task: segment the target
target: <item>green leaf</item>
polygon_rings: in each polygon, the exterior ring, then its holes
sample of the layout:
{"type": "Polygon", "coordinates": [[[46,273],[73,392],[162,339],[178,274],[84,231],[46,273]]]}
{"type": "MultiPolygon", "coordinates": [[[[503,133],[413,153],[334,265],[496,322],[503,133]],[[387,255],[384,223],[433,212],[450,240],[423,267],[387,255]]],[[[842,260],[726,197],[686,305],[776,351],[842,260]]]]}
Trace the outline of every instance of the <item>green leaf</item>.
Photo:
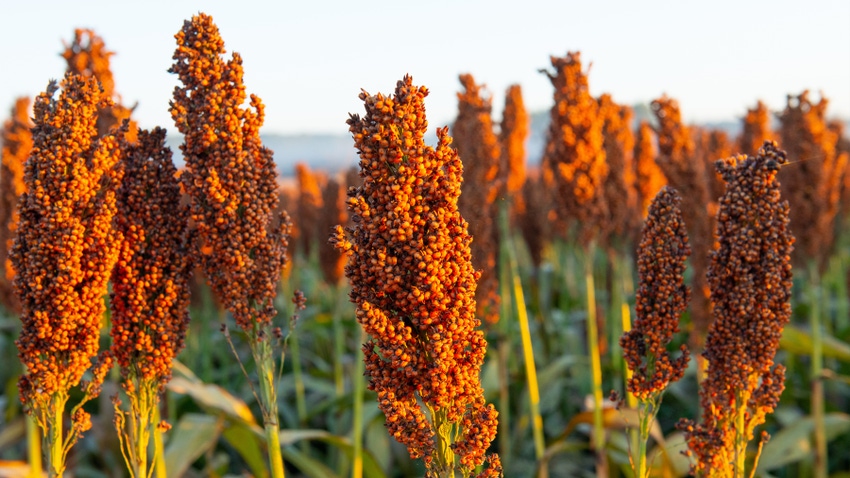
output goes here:
{"type": "MultiPolygon", "coordinates": [[[[811,355],[812,351],[812,339],[810,333],[794,325],[787,325],[784,329],[783,334],[780,340],[780,347],[784,350],[797,355],[811,355]]],[[[850,362],[850,344],[848,344],[828,335],[824,335],[823,340],[823,357],[828,358],[834,358],[846,362],[850,362]]]]}
{"type": "Polygon", "coordinates": [[[5,425],[0,431],[0,451],[10,446],[19,444],[23,440],[25,440],[26,434],[26,424],[25,420],[29,418],[24,415],[5,425]]]}
{"type": "Polygon", "coordinates": [[[245,402],[229,393],[224,389],[216,385],[203,383],[199,381],[195,382],[180,376],[174,376],[168,385],[168,389],[177,394],[186,394],[190,396],[199,404],[224,414],[246,425],[258,426],[250,409],[245,402]]]}
{"type": "Polygon", "coordinates": [[[221,436],[235,449],[248,465],[253,475],[258,478],[268,478],[268,473],[266,466],[266,460],[263,451],[263,442],[251,428],[242,424],[235,424],[226,428],[221,436]]]}
{"type": "Polygon", "coordinates": [[[165,451],[165,458],[168,477],[173,478],[184,476],[186,472],[195,461],[208,450],[214,447],[222,430],[222,422],[215,417],[199,414],[190,413],[182,416],[175,427],[169,434],[168,444],[165,451]]]}
{"type": "Polygon", "coordinates": [[[338,476],[335,472],[321,462],[310,457],[293,447],[282,447],[282,451],[283,459],[287,462],[298,468],[304,475],[310,478],[337,478],[338,476]]]}
{"type": "MultiPolygon", "coordinates": [[[[287,446],[303,440],[316,440],[324,442],[337,448],[344,452],[349,459],[353,458],[353,446],[348,438],[338,436],[324,430],[312,429],[303,429],[299,430],[282,430],[280,433],[280,441],[284,454],[288,448],[292,453],[297,451],[287,446]]],[[[367,450],[363,450],[363,470],[364,476],[379,478],[385,478],[385,474],[372,454],[367,450]]],[[[308,469],[301,468],[297,463],[293,462],[302,472],[309,473],[308,469]]],[[[313,465],[307,459],[305,466],[312,467],[313,465]]],[[[295,457],[300,460],[309,458],[305,456],[295,457]]]]}
{"type": "MultiPolygon", "coordinates": [[[[771,470],[794,463],[810,456],[813,452],[812,435],[814,428],[813,418],[808,416],[777,432],[764,447],[760,458],[758,470],[771,470]]],[[[838,412],[825,414],[825,427],[827,442],[850,431],[850,415],[838,412]]]]}

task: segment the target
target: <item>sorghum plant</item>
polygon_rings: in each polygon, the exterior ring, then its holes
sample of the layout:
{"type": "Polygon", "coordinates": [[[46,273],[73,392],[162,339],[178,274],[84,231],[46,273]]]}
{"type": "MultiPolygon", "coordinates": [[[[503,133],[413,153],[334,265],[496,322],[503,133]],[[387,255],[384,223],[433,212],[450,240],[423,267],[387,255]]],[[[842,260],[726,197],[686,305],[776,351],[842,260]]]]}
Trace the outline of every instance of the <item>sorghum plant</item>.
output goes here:
{"type": "Polygon", "coordinates": [[[679,332],[679,317],[687,307],[690,292],[684,282],[685,261],[691,252],[685,226],[679,206],[681,199],[673,188],[665,185],[652,201],[644,226],[638,252],[638,288],[635,299],[636,318],[632,330],[624,334],[620,341],[628,368],[633,372],[627,384],[628,391],[640,400],[639,417],[639,441],[633,464],[636,478],[647,477],[646,448],[650,427],[657,413],[667,386],[683,376],[689,360],[689,351],[683,344],[679,358],[672,359],[668,348],[674,334],[679,332]]]}
{"type": "Polygon", "coordinates": [[[777,172],[787,162],[785,154],[772,142],[766,142],[757,156],[736,156],[716,162],[726,184],[726,191],[721,199],[717,219],[717,247],[712,253],[708,274],[714,318],[708,334],[704,355],[708,363],[707,373],[700,389],[702,421],[698,424],[686,420],[681,424],[696,462],[692,470],[699,476],[718,477],[744,477],[747,443],[754,437],[754,430],[777,405],[784,386],[784,367],[773,363],[783,328],[790,318],[791,268],[790,256],[794,239],[788,227],[789,204],[781,198],[777,172]]]}
{"type": "Polygon", "coordinates": [[[258,371],[260,386],[259,396],[269,448],[272,476],[279,478],[284,473],[279,440],[278,412],[276,394],[276,363],[274,351],[277,340],[273,320],[277,314],[273,302],[286,256],[289,222],[285,213],[272,220],[277,203],[277,174],[272,151],[262,145],[259,132],[264,116],[264,108],[260,99],[252,94],[249,109],[242,106],[246,98],[241,57],[235,52],[229,61],[224,61],[224,43],[211,16],[201,13],[192,17],[175,36],[178,44],[170,72],[177,74],[182,85],[175,88],[170,111],[179,131],[185,135],[181,147],[186,163],[181,179],[185,190],[192,199],[191,214],[198,236],[194,247],[197,258],[213,290],[226,310],[232,314],[238,327],[246,333],[258,371]]]}
{"type": "Polygon", "coordinates": [[[499,170],[500,182],[504,184],[506,195],[511,201],[511,207],[517,214],[521,214],[525,209],[523,198],[521,191],[526,179],[526,152],[525,143],[530,131],[530,119],[524,104],[521,86],[516,84],[509,86],[506,94],[498,138],[501,156],[499,170]]]}
{"type": "Polygon", "coordinates": [[[494,132],[491,115],[492,99],[484,95],[483,86],[476,84],[472,74],[462,74],[459,78],[465,90],[458,95],[458,115],[451,129],[455,145],[464,167],[464,183],[458,205],[461,214],[469,223],[470,234],[475,238],[471,246],[473,266],[482,272],[475,295],[480,316],[490,325],[499,321],[499,301],[497,260],[499,243],[496,199],[503,195],[504,184],[499,183],[500,145],[494,132]]]}
{"type": "Polygon", "coordinates": [[[608,170],[603,186],[603,192],[607,206],[607,226],[604,240],[607,245],[616,249],[630,243],[636,238],[640,225],[640,216],[638,210],[636,183],[636,170],[633,157],[635,140],[631,127],[633,113],[631,108],[615,103],[609,94],[602,94],[598,100],[599,113],[603,120],[603,144],[608,170]],[[619,240],[620,244],[613,244],[619,240]]]}
{"type": "MultiPolygon", "coordinates": [[[[113,100],[111,104],[98,111],[97,120],[98,135],[102,136],[107,134],[112,130],[121,126],[123,121],[130,118],[133,108],[128,108],[120,104],[121,100],[120,96],[116,94],[114,80],[110,65],[110,57],[115,53],[107,50],[103,39],[90,29],[75,29],[74,38],[70,45],[65,44],[65,48],[61,55],[66,61],[67,67],[66,71],[86,77],[94,77],[98,82],[105,96],[113,100]]],[[[123,136],[132,142],[135,141],[137,128],[134,122],[130,121],[129,127],[123,136]]]]}
{"type": "Polygon", "coordinates": [[[763,102],[759,100],[754,108],[748,109],[746,114],[743,119],[743,126],[741,134],[738,140],[738,150],[745,154],[756,154],[759,149],[763,144],[765,140],[772,140],[775,136],[771,128],[771,114],[767,107],[763,102]]]}
{"type": "Polygon", "coordinates": [[[102,380],[112,364],[111,355],[103,354],[93,369],[93,378],[82,382],[83,400],[72,408],[69,432],[63,430],[63,417],[71,389],[78,385],[98,354],[98,343],[108,281],[117,256],[122,234],[113,227],[116,204],[115,192],[120,181],[120,172],[115,168],[121,150],[114,136],[97,137],[96,110],[109,106],[112,100],[103,96],[95,80],[66,73],[59,98],[53,98],[58,86],[54,81],[36,99],[34,109],[33,149],[25,168],[26,191],[20,198],[18,235],[11,252],[12,263],[17,273],[13,284],[21,306],[22,331],[16,343],[25,372],[19,382],[21,400],[44,432],[49,474],[60,477],[64,471],[67,452],[80,436],[91,427],[90,415],[81,408],[84,402],[99,395],[102,380]]]}
{"type": "Polygon", "coordinates": [[[574,51],[563,58],[550,57],[554,73],[544,70],[555,89],[546,146],[543,157],[546,184],[555,192],[554,205],[558,234],[566,237],[570,226],[576,226],[579,240],[584,244],[599,237],[604,218],[607,214],[603,184],[609,172],[605,154],[603,134],[604,118],[600,115],[598,102],[590,94],[587,74],[582,68],[580,53],[574,51]]]}
{"type": "Polygon", "coordinates": [[[189,284],[193,272],[188,241],[188,207],[181,204],[180,187],[176,169],[171,160],[171,151],[165,145],[165,130],[157,128],[151,132],[139,130],[136,144],[122,143],[124,179],[117,195],[119,214],[115,225],[124,238],[112,278],[111,304],[112,308],[112,355],[120,368],[123,388],[129,401],[129,410],[124,411],[117,396],[113,398],[115,405],[115,424],[129,471],[135,478],[148,478],[147,452],[149,440],[156,427],[165,427],[155,420],[159,400],[171,375],[172,362],[182,349],[188,324],[189,284]]]}
{"type": "Polygon", "coordinates": [[[634,158],[636,173],[636,182],[640,206],[641,217],[646,217],[651,201],[667,182],[666,178],[660,168],[655,161],[657,154],[653,129],[647,120],[642,120],[639,124],[636,135],[634,150],[634,158]]]}
{"type": "Polygon", "coordinates": [[[321,214],[323,204],[322,189],[317,174],[310,170],[309,166],[304,163],[296,163],[296,176],[298,188],[297,218],[297,239],[298,249],[305,258],[309,258],[318,237],[325,238],[325,230],[320,236],[316,221],[317,216],[321,214]]]}
{"type": "Polygon", "coordinates": [[[653,101],[651,107],[658,121],[657,135],[660,155],[655,159],[670,184],[683,196],[682,207],[683,215],[689,218],[688,227],[689,239],[693,253],[690,259],[690,265],[693,271],[691,286],[692,293],[690,307],[691,328],[690,333],[690,349],[695,352],[702,350],[705,338],[711,319],[707,285],[705,279],[708,263],[708,255],[712,245],[713,216],[709,215],[709,205],[712,199],[709,188],[706,165],[696,154],[696,146],[690,130],[682,121],[679,106],[677,101],[665,95],[653,101]]]}
{"type": "MultiPolygon", "coordinates": [[[[485,453],[497,430],[497,412],[485,402],[479,376],[487,345],[476,314],[475,293],[478,274],[472,267],[467,223],[457,210],[463,167],[446,128],[438,129],[436,149],[423,142],[427,127],[424,104],[427,88],[413,85],[412,78],[406,75],[392,95],[360,93],[366,109],[365,118],[353,113],[348,121],[360,158],[362,186],[350,191],[348,203],[355,225],[344,230],[340,225],[332,242],[350,255],[346,273],[352,287],[350,298],[357,305],[356,318],[370,337],[363,347],[370,390],[376,391],[389,433],[407,448],[412,458],[423,458],[429,477],[467,476],[485,460],[485,453]]],[[[490,467],[478,476],[501,476],[501,468],[497,454],[489,456],[490,467]]]]}
{"type": "Polygon", "coordinates": [[[26,189],[24,181],[24,165],[33,145],[33,141],[31,129],[33,125],[29,117],[30,98],[22,97],[17,99],[11,113],[11,117],[4,123],[0,138],[2,142],[2,153],[0,153],[0,303],[10,311],[19,312],[20,306],[12,288],[15,271],[8,256],[18,229],[18,217],[17,202],[26,189]]]}

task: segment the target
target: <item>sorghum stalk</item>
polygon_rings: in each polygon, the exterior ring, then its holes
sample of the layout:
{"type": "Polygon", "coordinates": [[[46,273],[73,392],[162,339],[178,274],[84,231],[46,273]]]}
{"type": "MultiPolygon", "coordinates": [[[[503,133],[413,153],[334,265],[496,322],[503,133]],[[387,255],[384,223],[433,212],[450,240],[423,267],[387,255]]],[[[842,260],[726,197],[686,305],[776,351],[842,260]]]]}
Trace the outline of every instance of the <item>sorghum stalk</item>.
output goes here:
{"type": "Polygon", "coordinates": [[[689,360],[689,352],[683,344],[679,358],[672,359],[667,347],[679,329],[679,316],[687,307],[689,291],[684,282],[685,261],[691,252],[685,226],[679,206],[681,199],[673,188],[664,185],[650,204],[638,251],[638,289],[636,293],[636,318],[633,328],[622,336],[620,342],[631,376],[627,384],[627,391],[639,400],[639,442],[633,461],[635,476],[641,478],[648,476],[646,453],[650,427],[655,418],[667,386],[683,376],[689,360]]]}
{"type": "MultiPolygon", "coordinates": [[[[124,238],[112,279],[111,303],[112,307],[112,354],[120,368],[123,388],[129,401],[129,410],[122,410],[120,399],[114,396],[117,433],[124,438],[126,463],[132,477],[147,478],[149,465],[147,454],[150,437],[168,425],[155,419],[160,400],[170,379],[173,360],[185,346],[185,337],[189,322],[189,283],[192,273],[192,263],[189,251],[188,207],[181,205],[181,194],[177,170],[171,159],[171,151],[165,144],[165,129],[157,128],[152,131],[139,130],[136,143],[123,142],[124,157],[122,162],[125,175],[117,196],[119,214],[116,223],[124,238]],[[124,425],[129,417],[129,427],[124,425]]],[[[157,460],[154,454],[151,465],[157,460]]]]}
{"type": "Polygon", "coordinates": [[[565,58],[550,57],[554,73],[544,70],[554,88],[554,104],[550,111],[551,118],[543,161],[544,179],[548,188],[557,193],[554,198],[555,225],[561,237],[577,240],[584,252],[584,273],[586,297],[588,354],[592,370],[591,374],[594,406],[594,449],[597,460],[596,474],[600,477],[607,476],[608,464],[604,449],[604,429],[602,421],[601,365],[593,272],[594,242],[598,240],[607,228],[608,207],[604,191],[604,183],[609,172],[604,145],[603,130],[605,119],[595,98],[590,95],[587,72],[582,68],[580,53],[571,51],[565,58]]]}
{"type": "Polygon", "coordinates": [[[62,476],[68,451],[82,434],[91,427],[90,415],[81,408],[82,404],[99,394],[102,381],[113,362],[108,352],[98,358],[91,381],[80,381],[97,356],[101,317],[105,311],[104,296],[122,235],[112,227],[116,211],[115,191],[122,175],[118,169],[119,147],[114,136],[97,137],[95,112],[109,103],[94,80],[68,74],[64,78],[58,99],[53,98],[59,86],[52,80],[45,92],[37,97],[34,108],[33,151],[25,167],[26,192],[20,198],[18,209],[20,220],[18,234],[11,252],[11,260],[17,274],[13,284],[21,306],[22,331],[16,343],[25,372],[19,382],[20,396],[29,414],[35,418],[44,433],[49,476],[62,476]],[[82,384],[83,399],[71,409],[71,423],[67,434],[63,429],[63,417],[71,388],[82,384]]]}
{"type": "Polygon", "coordinates": [[[777,405],[784,386],[784,366],[773,364],[783,327],[790,319],[791,266],[790,256],[794,239],[788,228],[788,202],[782,200],[776,174],[787,160],[784,152],[771,142],[766,142],[756,157],[742,155],[716,162],[726,184],[726,191],[721,199],[717,217],[717,245],[711,256],[708,279],[711,290],[714,320],[709,330],[704,355],[708,363],[706,377],[701,386],[702,423],[697,424],[685,419],[680,425],[684,430],[691,451],[697,459],[693,470],[698,476],[721,477],[743,477],[747,443],[753,438],[754,430],[777,405]]]}
{"type": "Polygon", "coordinates": [[[246,333],[258,373],[260,389],[259,398],[268,443],[271,471],[274,478],[285,476],[279,441],[279,423],[276,390],[276,359],[274,350],[282,333],[272,324],[277,312],[273,304],[286,256],[290,221],[284,212],[273,218],[277,203],[277,174],[272,151],[262,145],[259,133],[264,117],[264,106],[259,98],[252,95],[249,109],[242,106],[246,99],[241,58],[236,52],[228,62],[224,60],[224,43],[211,17],[202,13],[187,21],[176,37],[178,45],[170,72],[177,74],[183,86],[176,87],[170,110],[179,131],[184,134],[184,143],[181,147],[187,165],[180,179],[192,199],[191,214],[197,233],[195,254],[220,302],[233,316],[237,325],[246,333]]]}
{"type": "MultiPolygon", "coordinates": [[[[470,235],[457,207],[463,168],[445,128],[437,130],[438,143],[435,149],[423,143],[427,127],[424,104],[427,88],[414,86],[409,75],[397,84],[394,96],[360,94],[366,108],[366,117],[352,114],[348,121],[360,158],[362,186],[350,192],[349,208],[356,226],[336,229],[335,245],[350,255],[346,273],[352,286],[351,299],[357,306],[357,319],[371,338],[363,347],[370,390],[376,391],[389,433],[407,448],[411,457],[424,459],[428,477],[453,477],[458,472],[466,476],[485,461],[485,453],[497,430],[496,410],[485,402],[479,376],[487,346],[477,318],[474,296],[478,276],[470,262],[470,235]]],[[[492,455],[489,468],[478,476],[501,476],[498,455],[492,455]]]]}

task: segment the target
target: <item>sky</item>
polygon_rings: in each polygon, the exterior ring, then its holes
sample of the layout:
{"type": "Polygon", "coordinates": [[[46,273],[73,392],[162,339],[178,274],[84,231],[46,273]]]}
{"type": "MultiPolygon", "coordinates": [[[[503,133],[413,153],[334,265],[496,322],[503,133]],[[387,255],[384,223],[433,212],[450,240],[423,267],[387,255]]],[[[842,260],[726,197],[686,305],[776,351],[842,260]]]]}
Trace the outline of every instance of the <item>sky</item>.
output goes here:
{"type": "Polygon", "coordinates": [[[263,133],[304,134],[349,134],[345,121],[351,113],[364,113],[359,91],[390,94],[404,74],[410,74],[415,84],[429,87],[426,108],[430,129],[452,123],[457,111],[458,74],[471,73],[492,97],[494,118],[500,118],[507,87],[520,84],[528,111],[548,110],[552,104],[552,85],[540,69],[551,68],[550,57],[580,50],[583,63],[592,64],[589,74],[591,94],[609,93],[621,104],[647,103],[665,93],[678,100],[686,122],[735,121],[761,98],[774,112],[783,109],[787,95],[810,89],[815,99],[820,91],[830,100],[828,115],[850,119],[850,0],[771,1],[721,0],[706,2],[664,0],[614,1],[521,0],[335,1],[158,1],[0,1],[0,42],[4,47],[0,77],[0,117],[6,118],[17,96],[34,96],[44,90],[49,80],[61,78],[66,64],[59,54],[78,28],[93,28],[113,52],[112,67],[117,92],[125,105],[137,105],[133,115],[141,127],[175,129],[167,109],[177,78],[168,73],[175,47],[174,35],[191,16],[201,11],[212,16],[229,51],[242,54],[247,92],[257,94],[267,106],[263,133]]]}

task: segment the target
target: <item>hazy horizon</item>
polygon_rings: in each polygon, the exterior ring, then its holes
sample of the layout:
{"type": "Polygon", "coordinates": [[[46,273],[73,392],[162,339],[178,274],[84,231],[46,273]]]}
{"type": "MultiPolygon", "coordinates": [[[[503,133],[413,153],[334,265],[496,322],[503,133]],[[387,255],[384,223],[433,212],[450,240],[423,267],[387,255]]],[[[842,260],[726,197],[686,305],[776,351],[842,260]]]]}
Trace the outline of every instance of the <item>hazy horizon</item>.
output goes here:
{"type": "Polygon", "coordinates": [[[830,101],[829,116],[850,119],[850,1],[818,0],[802,4],[788,0],[765,3],[722,0],[708,4],[667,0],[637,2],[455,1],[436,0],[425,5],[390,1],[271,3],[225,1],[120,3],[97,1],[78,3],[47,0],[40,2],[19,2],[0,6],[0,39],[7,47],[4,65],[15,73],[0,76],[0,114],[7,116],[16,96],[34,96],[45,88],[50,78],[61,78],[66,65],[59,54],[78,28],[92,28],[114,53],[111,64],[117,90],[125,105],[137,105],[134,116],[141,126],[174,128],[167,107],[178,78],[167,72],[175,46],[173,35],[199,10],[212,15],[229,51],[242,54],[247,92],[257,94],[267,106],[264,132],[282,134],[346,134],[348,113],[363,113],[360,91],[390,93],[405,74],[431,91],[426,103],[431,128],[451,123],[457,110],[458,74],[470,73],[492,94],[494,118],[500,117],[505,91],[510,84],[521,84],[526,107],[532,112],[549,108],[552,101],[552,86],[539,69],[551,69],[550,55],[563,56],[569,51],[580,51],[585,66],[590,66],[591,94],[609,93],[620,104],[646,103],[665,93],[679,101],[684,121],[703,123],[738,119],[760,99],[776,112],[784,107],[786,95],[809,89],[816,98],[821,90],[830,101]]]}

